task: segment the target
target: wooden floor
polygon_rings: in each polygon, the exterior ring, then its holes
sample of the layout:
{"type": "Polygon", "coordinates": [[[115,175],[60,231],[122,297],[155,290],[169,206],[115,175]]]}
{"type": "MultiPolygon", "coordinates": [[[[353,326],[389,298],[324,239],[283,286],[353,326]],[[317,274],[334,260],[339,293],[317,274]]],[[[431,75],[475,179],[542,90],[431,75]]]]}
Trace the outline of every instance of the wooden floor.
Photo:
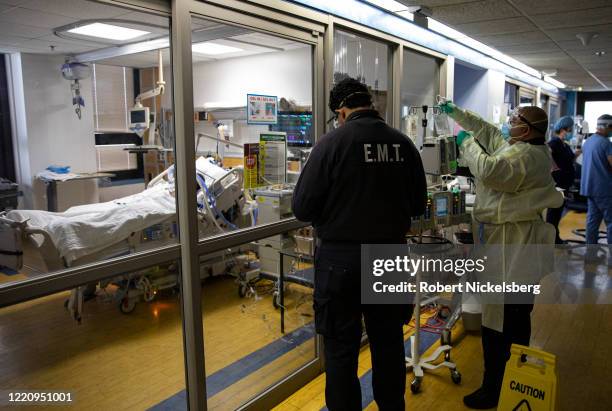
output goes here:
{"type": "MultiPolygon", "coordinates": [[[[71,409],[88,410],[141,410],[149,408],[173,396],[185,388],[180,311],[177,295],[162,295],[152,303],[139,303],[134,312],[128,315],[120,313],[112,296],[99,295],[97,299],[86,303],[82,325],[72,321],[62,305],[68,293],[62,293],[0,310],[0,390],[37,389],[71,391],[76,398],[71,409]]],[[[203,289],[206,369],[209,376],[282,337],[278,311],[273,308],[270,283],[259,288],[259,296],[242,299],[238,297],[236,282],[230,277],[216,277],[205,281],[203,289]]],[[[271,362],[265,361],[259,369],[208,399],[210,409],[233,409],[315,357],[314,339],[310,339],[271,362]]],[[[311,291],[292,285],[286,296],[286,333],[312,321],[312,306],[311,291]]]]}
{"type": "MultiPolygon", "coordinates": [[[[531,345],[557,355],[558,389],[558,409],[571,411],[578,410],[612,410],[612,356],[606,351],[612,340],[612,305],[536,305],[532,317],[532,334],[531,345]]],[[[447,370],[438,370],[426,373],[420,394],[414,395],[408,389],[406,395],[406,410],[468,410],[462,403],[462,397],[478,388],[482,381],[482,349],[479,335],[467,333],[453,349],[452,358],[462,374],[462,383],[458,387],[450,381],[447,370]]],[[[324,397],[325,377],[321,375],[275,408],[275,411],[313,410],[319,411],[325,405],[324,397]]],[[[560,223],[562,239],[579,238],[571,233],[573,228],[584,228],[585,214],[569,212],[560,223]]],[[[369,350],[365,347],[360,354],[359,365],[360,376],[371,368],[369,350]]],[[[374,402],[363,406],[368,410],[378,410],[374,402]]],[[[608,271],[608,281],[612,281],[612,274],[608,271]]],[[[413,378],[409,373],[408,382],[413,378]]]]}
{"type": "MultiPolygon", "coordinates": [[[[51,389],[72,391],[76,397],[72,409],[95,410],[141,410],[154,406],[184,390],[184,376],[180,310],[177,295],[160,295],[153,303],[140,303],[131,315],[120,314],[111,295],[99,295],[96,300],[86,303],[82,325],[78,325],[70,319],[63,306],[66,292],[0,310],[0,390],[21,389],[51,389]]],[[[612,384],[612,361],[606,350],[612,335],[612,305],[548,305],[536,307],[533,314],[532,345],[556,354],[558,362],[559,410],[612,410],[612,398],[609,388],[612,384]]],[[[207,376],[222,374],[236,362],[281,338],[278,312],[272,308],[269,285],[260,287],[257,298],[239,299],[234,281],[227,277],[217,277],[205,282],[203,293],[207,376]]],[[[463,376],[462,385],[451,384],[447,369],[426,374],[420,395],[407,394],[407,408],[415,410],[462,410],[462,397],[481,384],[482,354],[479,335],[462,333],[460,328],[455,334],[464,336],[453,350],[453,358],[463,376]]],[[[310,339],[272,361],[265,362],[255,371],[210,398],[209,403],[211,409],[232,409],[314,357],[314,340],[310,339]]],[[[320,410],[324,405],[324,374],[278,405],[277,410],[320,410]]],[[[312,321],[310,291],[293,285],[287,297],[287,333],[312,321]]],[[[584,214],[569,213],[562,222],[562,238],[568,238],[572,228],[584,227],[584,214]]],[[[369,350],[364,349],[360,356],[359,371],[362,376],[371,366],[369,350]]],[[[377,409],[374,403],[363,405],[368,409],[377,409]]]]}

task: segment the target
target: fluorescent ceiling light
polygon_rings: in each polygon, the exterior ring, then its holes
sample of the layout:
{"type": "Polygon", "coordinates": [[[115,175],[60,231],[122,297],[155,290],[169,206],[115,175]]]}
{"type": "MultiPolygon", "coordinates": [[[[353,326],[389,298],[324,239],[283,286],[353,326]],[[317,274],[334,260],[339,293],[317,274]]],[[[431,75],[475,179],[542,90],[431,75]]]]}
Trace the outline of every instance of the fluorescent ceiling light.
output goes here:
{"type": "Polygon", "coordinates": [[[364,2],[372,4],[392,12],[404,11],[408,10],[408,7],[403,4],[393,0],[367,0],[364,2]]]}
{"type": "Polygon", "coordinates": [[[454,40],[468,46],[501,62],[523,71],[536,77],[540,78],[541,76],[540,72],[501,52],[462,33],[432,18],[428,18],[428,28],[454,40]]]}
{"type": "Polygon", "coordinates": [[[544,81],[545,81],[555,86],[556,87],[561,89],[566,88],[566,84],[563,83],[549,76],[544,76],[544,81]]]}
{"type": "Polygon", "coordinates": [[[235,47],[209,42],[205,42],[201,43],[197,43],[192,45],[192,51],[195,53],[211,55],[216,55],[232,53],[243,51],[242,49],[235,47]]]}
{"type": "Polygon", "coordinates": [[[68,32],[92,37],[105,38],[105,39],[125,41],[126,40],[130,40],[151,33],[146,31],[133,29],[125,27],[101,23],[93,23],[68,30],[68,32]]]}

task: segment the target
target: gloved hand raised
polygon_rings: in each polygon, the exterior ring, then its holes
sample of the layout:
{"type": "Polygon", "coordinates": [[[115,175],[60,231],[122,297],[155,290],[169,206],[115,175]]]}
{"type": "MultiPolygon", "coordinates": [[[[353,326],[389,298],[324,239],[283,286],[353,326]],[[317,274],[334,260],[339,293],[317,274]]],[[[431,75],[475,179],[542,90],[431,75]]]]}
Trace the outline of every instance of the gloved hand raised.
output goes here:
{"type": "Polygon", "coordinates": [[[439,107],[440,107],[441,111],[447,114],[450,114],[455,110],[456,106],[449,100],[447,100],[442,103],[441,103],[439,107]]]}
{"type": "Polygon", "coordinates": [[[461,146],[462,144],[466,139],[471,138],[473,137],[473,133],[471,131],[467,131],[461,130],[458,134],[456,140],[458,145],[461,146]]]}

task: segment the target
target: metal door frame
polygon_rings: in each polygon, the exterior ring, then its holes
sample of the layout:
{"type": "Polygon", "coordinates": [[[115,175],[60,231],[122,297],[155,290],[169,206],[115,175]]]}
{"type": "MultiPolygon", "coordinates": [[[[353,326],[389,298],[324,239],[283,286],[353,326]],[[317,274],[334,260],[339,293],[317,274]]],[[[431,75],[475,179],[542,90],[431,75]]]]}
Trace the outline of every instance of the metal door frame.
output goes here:
{"type": "MultiPolygon", "coordinates": [[[[204,2],[189,0],[172,0],[172,43],[174,100],[175,120],[177,156],[177,187],[181,234],[181,260],[183,271],[183,307],[185,366],[187,385],[187,397],[189,409],[207,410],[205,361],[203,335],[202,298],[199,269],[199,256],[267,236],[272,232],[278,233],[306,225],[292,218],[276,224],[254,227],[200,240],[197,235],[197,222],[196,209],[190,206],[196,202],[195,192],[188,183],[195,175],[195,163],[187,160],[195,157],[195,144],[193,118],[193,83],[191,41],[191,27],[192,17],[216,21],[231,25],[251,28],[257,31],[302,42],[312,46],[313,81],[312,102],[315,116],[314,135],[322,134],[324,125],[322,95],[325,88],[323,72],[323,46],[325,27],[315,22],[289,18],[281,13],[273,13],[262,7],[232,0],[204,2]]],[[[270,408],[310,381],[323,370],[320,355],[320,338],[316,337],[314,359],[264,391],[239,408],[245,410],[270,408]]]]}

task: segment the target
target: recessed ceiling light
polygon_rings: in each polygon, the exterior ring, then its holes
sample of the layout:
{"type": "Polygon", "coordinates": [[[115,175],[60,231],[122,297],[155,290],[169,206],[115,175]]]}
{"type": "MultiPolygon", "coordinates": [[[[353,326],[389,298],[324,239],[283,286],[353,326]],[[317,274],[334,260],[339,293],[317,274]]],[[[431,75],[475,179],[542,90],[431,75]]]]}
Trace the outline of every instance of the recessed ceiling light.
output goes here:
{"type": "Polygon", "coordinates": [[[596,55],[600,57],[605,55],[607,53],[604,51],[597,51],[599,52],[595,52],[595,56],[596,55]]]}
{"type": "Polygon", "coordinates": [[[192,50],[194,53],[212,55],[216,55],[232,53],[243,51],[242,49],[235,47],[209,42],[205,42],[201,43],[197,43],[192,45],[192,50]]]}
{"type": "Polygon", "coordinates": [[[151,33],[146,31],[133,29],[125,27],[101,23],[93,23],[68,30],[68,32],[76,34],[113,40],[118,40],[122,41],[129,40],[151,33]]]}

